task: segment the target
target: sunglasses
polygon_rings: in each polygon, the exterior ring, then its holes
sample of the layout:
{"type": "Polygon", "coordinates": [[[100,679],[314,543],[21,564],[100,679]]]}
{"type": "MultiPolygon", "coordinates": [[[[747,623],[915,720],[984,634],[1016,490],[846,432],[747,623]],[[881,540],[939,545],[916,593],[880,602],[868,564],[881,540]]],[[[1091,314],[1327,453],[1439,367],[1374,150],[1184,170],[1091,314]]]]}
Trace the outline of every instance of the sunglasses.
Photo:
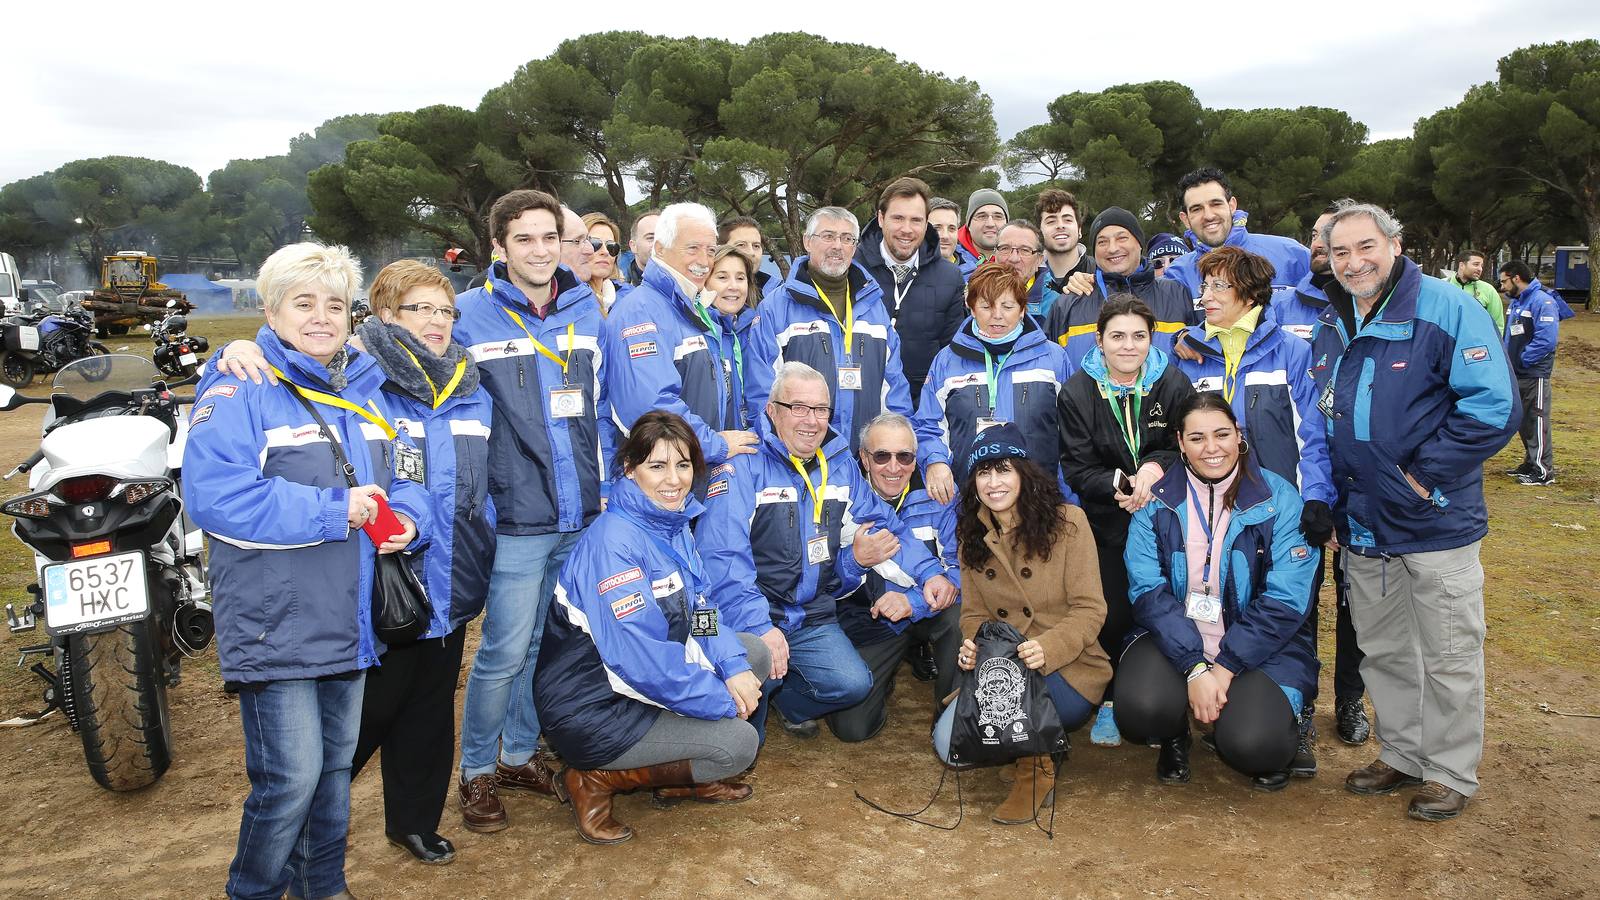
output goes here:
{"type": "Polygon", "coordinates": [[[883,450],[869,452],[869,457],[874,465],[886,465],[893,460],[904,466],[914,465],[917,456],[911,451],[900,451],[894,452],[883,450]]]}

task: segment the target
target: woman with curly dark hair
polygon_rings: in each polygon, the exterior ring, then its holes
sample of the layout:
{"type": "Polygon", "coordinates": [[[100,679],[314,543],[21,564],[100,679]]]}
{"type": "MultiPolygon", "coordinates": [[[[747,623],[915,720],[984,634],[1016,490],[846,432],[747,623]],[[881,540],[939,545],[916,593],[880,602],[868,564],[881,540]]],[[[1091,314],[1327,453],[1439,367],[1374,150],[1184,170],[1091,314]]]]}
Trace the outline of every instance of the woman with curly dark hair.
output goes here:
{"type": "MultiPolygon", "coordinates": [[[[980,431],[968,457],[957,530],[963,589],[961,624],[964,641],[956,662],[965,671],[976,665],[975,635],[983,622],[997,620],[1011,623],[1025,639],[1017,648],[1022,664],[1041,673],[1066,732],[1081,728],[1093,715],[1111,675],[1110,661],[1096,639],[1106,614],[1095,543],[1082,509],[1064,502],[1056,480],[1028,457],[1019,427],[1005,422],[980,431]]],[[[1040,808],[1053,804],[1054,766],[1049,755],[1018,758],[1010,792],[991,817],[1002,825],[1032,822],[1040,808]]],[[[955,706],[951,703],[934,729],[935,748],[947,761],[955,706]]]]}

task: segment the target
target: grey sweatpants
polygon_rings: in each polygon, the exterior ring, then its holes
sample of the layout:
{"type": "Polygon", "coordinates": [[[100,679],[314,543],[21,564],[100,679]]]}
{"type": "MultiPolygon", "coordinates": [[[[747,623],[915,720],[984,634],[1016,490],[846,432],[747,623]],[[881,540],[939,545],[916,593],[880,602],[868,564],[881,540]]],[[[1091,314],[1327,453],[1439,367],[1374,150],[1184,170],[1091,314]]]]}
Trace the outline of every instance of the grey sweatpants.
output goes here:
{"type": "Polygon", "coordinates": [[[1519,377],[1517,381],[1523,410],[1523,418],[1519,432],[1525,451],[1524,466],[1542,479],[1553,473],[1553,449],[1551,423],[1551,381],[1549,377],[1519,377]]]}
{"type": "Polygon", "coordinates": [[[1342,554],[1349,586],[1349,604],[1360,648],[1365,654],[1360,669],[1376,714],[1375,730],[1381,746],[1380,759],[1403,773],[1440,783],[1469,797],[1476,792],[1484,738],[1484,576],[1479,554],[1481,541],[1459,548],[1386,557],[1367,557],[1349,552],[1342,554]]]}

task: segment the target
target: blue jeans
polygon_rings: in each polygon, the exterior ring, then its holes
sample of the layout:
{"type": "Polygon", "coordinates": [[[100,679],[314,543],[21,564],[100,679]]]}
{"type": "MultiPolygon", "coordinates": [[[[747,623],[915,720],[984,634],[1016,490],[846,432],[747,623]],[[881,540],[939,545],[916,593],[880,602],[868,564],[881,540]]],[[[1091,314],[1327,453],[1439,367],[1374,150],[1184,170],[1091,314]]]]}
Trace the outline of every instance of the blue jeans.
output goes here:
{"type": "Polygon", "coordinates": [[[479,647],[474,658],[465,693],[461,737],[461,768],[466,779],[494,772],[497,758],[510,767],[527,764],[536,750],[540,728],[533,700],[533,680],[547,612],[553,596],[555,579],[581,532],[532,535],[498,535],[479,647]]]}
{"type": "MultiPolygon", "coordinates": [[[[1045,677],[1044,682],[1056,709],[1065,733],[1076,731],[1088,722],[1098,707],[1092,704],[1066,682],[1058,671],[1045,677]]],[[[956,702],[947,705],[935,724],[932,736],[935,752],[944,763],[950,764],[949,756],[956,702]]]]}
{"type": "MultiPolygon", "coordinates": [[[[852,643],[836,622],[802,627],[794,632],[786,634],[790,655],[787,675],[779,682],[768,679],[764,686],[766,695],[778,690],[773,700],[787,721],[796,722],[814,720],[832,712],[852,707],[863,701],[872,688],[872,675],[852,643]]],[[[763,731],[768,703],[765,698],[751,721],[760,735],[763,731]]]]}
{"type": "Polygon", "coordinates": [[[244,804],[236,855],[230,866],[226,892],[231,898],[281,898],[287,891],[306,898],[331,896],[345,889],[344,866],[350,807],[350,770],[359,727],[365,672],[350,675],[270,682],[255,690],[247,688],[239,693],[247,772],[252,786],[244,804]]]}

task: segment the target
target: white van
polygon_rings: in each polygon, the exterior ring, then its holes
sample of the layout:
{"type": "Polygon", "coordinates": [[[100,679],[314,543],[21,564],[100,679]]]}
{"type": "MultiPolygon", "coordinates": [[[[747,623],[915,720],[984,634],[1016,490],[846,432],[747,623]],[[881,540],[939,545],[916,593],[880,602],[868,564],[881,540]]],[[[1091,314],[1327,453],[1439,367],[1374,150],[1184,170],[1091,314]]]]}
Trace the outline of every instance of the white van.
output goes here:
{"type": "Polygon", "coordinates": [[[21,280],[21,272],[13,256],[0,251],[0,308],[6,316],[21,311],[22,305],[20,300],[21,280]]]}

